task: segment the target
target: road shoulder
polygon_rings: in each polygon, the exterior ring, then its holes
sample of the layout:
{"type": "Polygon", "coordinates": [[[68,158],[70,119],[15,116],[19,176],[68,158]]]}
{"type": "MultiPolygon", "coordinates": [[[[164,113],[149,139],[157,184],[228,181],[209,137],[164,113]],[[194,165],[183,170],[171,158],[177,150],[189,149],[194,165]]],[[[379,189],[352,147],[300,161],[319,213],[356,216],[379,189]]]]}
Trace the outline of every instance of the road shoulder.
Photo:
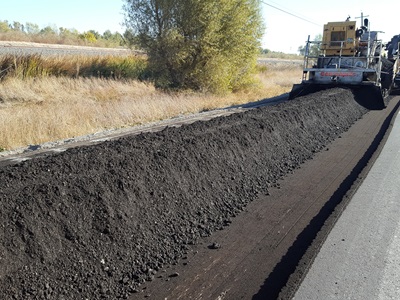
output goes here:
{"type": "Polygon", "coordinates": [[[398,183],[400,176],[400,119],[397,117],[385,146],[364,180],[326,240],[294,298],[299,299],[328,299],[398,299],[400,292],[400,234],[400,208],[399,204],[400,192],[400,187],[398,183]]]}

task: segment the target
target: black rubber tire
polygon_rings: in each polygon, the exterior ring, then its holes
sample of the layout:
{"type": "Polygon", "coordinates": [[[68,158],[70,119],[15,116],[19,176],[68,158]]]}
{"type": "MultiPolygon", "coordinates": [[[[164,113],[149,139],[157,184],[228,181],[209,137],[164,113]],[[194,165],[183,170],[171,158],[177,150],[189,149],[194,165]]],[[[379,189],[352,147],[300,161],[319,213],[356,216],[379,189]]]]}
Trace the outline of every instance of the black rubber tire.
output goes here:
{"type": "Polygon", "coordinates": [[[381,82],[382,88],[388,90],[390,94],[390,90],[393,84],[393,69],[394,63],[389,60],[385,58],[382,58],[381,77],[381,82]]]}

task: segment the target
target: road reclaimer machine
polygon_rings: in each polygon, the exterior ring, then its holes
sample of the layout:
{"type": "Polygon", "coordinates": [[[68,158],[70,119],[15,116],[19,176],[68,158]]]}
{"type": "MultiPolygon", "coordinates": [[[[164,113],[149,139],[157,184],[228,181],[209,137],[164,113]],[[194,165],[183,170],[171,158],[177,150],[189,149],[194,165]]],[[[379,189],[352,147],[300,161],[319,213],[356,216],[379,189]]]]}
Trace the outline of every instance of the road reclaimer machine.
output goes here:
{"type": "Polygon", "coordinates": [[[300,84],[295,84],[289,95],[289,99],[315,92],[320,90],[339,86],[350,87],[356,98],[361,99],[368,95],[368,100],[365,100],[365,104],[373,109],[381,109],[385,107],[384,100],[392,84],[387,73],[383,69],[383,46],[382,41],[378,39],[378,32],[369,30],[369,22],[367,18],[362,20],[363,25],[359,28],[356,27],[356,21],[352,21],[348,20],[341,22],[329,22],[324,25],[324,29],[322,37],[322,41],[310,41],[310,36],[306,42],[304,60],[302,80],[300,84]]]}
{"type": "Polygon", "coordinates": [[[392,72],[393,83],[391,91],[394,93],[398,94],[400,91],[400,61],[399,57],[400,41],[400,33],[399,35],[395,35],[387,45],[386,47],[388,60],[393,64],[392,72]]]}

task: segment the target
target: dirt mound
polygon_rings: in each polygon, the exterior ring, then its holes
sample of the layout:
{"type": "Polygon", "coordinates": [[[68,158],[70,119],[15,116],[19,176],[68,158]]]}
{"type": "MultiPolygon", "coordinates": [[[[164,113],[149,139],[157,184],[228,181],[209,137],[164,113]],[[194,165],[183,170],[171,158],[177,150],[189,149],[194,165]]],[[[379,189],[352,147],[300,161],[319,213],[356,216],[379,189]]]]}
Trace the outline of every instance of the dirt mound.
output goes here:
{"type": "Polygon", "coordinates": [[[138,285],[155,277],[163,268],[178,261],[202,238],[229,225],[248,203],[260,194],[268,194],[268,189],[289,172],[295,169],[347,129],[367,111],[354,100],[353,94],[347,89],[332,89],[271,107],[265,107],[204,122],[198,122],[178,128],[168,128],[160,132],[128,137],[94,146],[71,149],[61,154],[29,161],[0,169],[0,193],[2,233],[0,239],[0,287],[2,299],[107,299],[126,298],[137,289],[138,285]]]}

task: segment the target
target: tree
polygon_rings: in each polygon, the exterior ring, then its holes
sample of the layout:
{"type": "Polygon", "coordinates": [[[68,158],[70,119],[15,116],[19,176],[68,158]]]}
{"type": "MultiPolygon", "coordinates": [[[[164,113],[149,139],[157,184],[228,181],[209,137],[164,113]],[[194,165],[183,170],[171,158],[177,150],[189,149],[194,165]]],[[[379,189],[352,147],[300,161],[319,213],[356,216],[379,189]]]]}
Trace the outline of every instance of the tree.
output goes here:
{"type": "MultiPolygon", "coordinates": [[[[319,49],[320,45],[321,44],[315,43],[311,43],[310,46],[309,51],[309,55],[312,56],[317,56],[322,53],[321,52],[319,49]]],[[[298,47],[298,51],[300,55],[304,56],[305,54],[306,49],[306,45],[304,45],[298,47]]],[[[322,41],[322,36],[323,35],[319,34],[315,36],[314,41],[322,41]]]]}
{"type": "Polygon", "coordinates": [[[263,29],[259,0],[125,0],[125,25],[132,30],[133,35],[141,48],[147,52],[150,66],[156,79],[156,84],[162,87],[188,88],[214,92],[226,92],[236,90],[252,82],[263,29]]]}
{"type": "Polygon", "coordinates": [[[58,28],[59,34],[62,38],[78,38],[79,34],[79,33],[76,29],[72,28],[73,29],[69,29],[62,27],[58,28]]]}
{"type": "Polygon", "coordinates": [[[29,34],[33,34],[34,35],[39,33],[40,31],[40,29],[38,25],[33,23],[27,22],[25,28],[26,28],[26,32],[29,34]]]}
{"type": "Polygon", "coordinates": [[[259,52],[260,50],[260,54],[267,54],[271,52],[271,50],[265,48],[264,50],[264,48],[260,48],[259,52]]]}
{"type": "Polygon", "coordinates": [[[97,40],[95,34],[91,31],[87,31],[89,32],[85,32],[79,35],[79,39],[80,38],[85,41],[91,43],[95,43],[97,40]]]}
{"type": "Polygon", "coordinates": [[[58,30],[56,26],[55,25],[51,26],[49,25],[40,30],[40,34],[45,35],[56,35],[58,34],[58,30]]]}
{"type": "Polygon", "coordinates": [[[11,30],[8,21],[0,21],[0,32],[7,32],[11,30]]]}
{"type": "Polygon", "coordinates": [[[23,32],[24,30],[24,25],[19,22],[15,21],[14,20],[12,28],[14,31],[18,31],[23,32]]]}
{"type": "Polygon", "coordinates": [[[113,35],[110,30],[107,30],[103,33],[102,38],[106,40],[111,40],[113,36],[113,35]]]}
{"type": "Polygon", "coordinates": [[[123,35],[122,40],[123,38],[123,43],[129,47],[134,48],[134,47],[136,44],[136,37],[131,29],[126,29],[123,35]]]}
{"type": "Polygon", "coordinates": [[[118,45],[123,45],[124,41],[123,36],[119,33],[117,32],[113,33],[112,34],[110,30],[107,30],[103,33],[102,38],[103,39],[111,43],[111,44],[118,45]]]}
{"type": "Polygon", "coordinates": [[[93,30],[89,30],[88,33],[91,33],[95,38],[95,40],[102,38],[101,37],[100,33],[96,32],[98,31],[93,30]]]}

